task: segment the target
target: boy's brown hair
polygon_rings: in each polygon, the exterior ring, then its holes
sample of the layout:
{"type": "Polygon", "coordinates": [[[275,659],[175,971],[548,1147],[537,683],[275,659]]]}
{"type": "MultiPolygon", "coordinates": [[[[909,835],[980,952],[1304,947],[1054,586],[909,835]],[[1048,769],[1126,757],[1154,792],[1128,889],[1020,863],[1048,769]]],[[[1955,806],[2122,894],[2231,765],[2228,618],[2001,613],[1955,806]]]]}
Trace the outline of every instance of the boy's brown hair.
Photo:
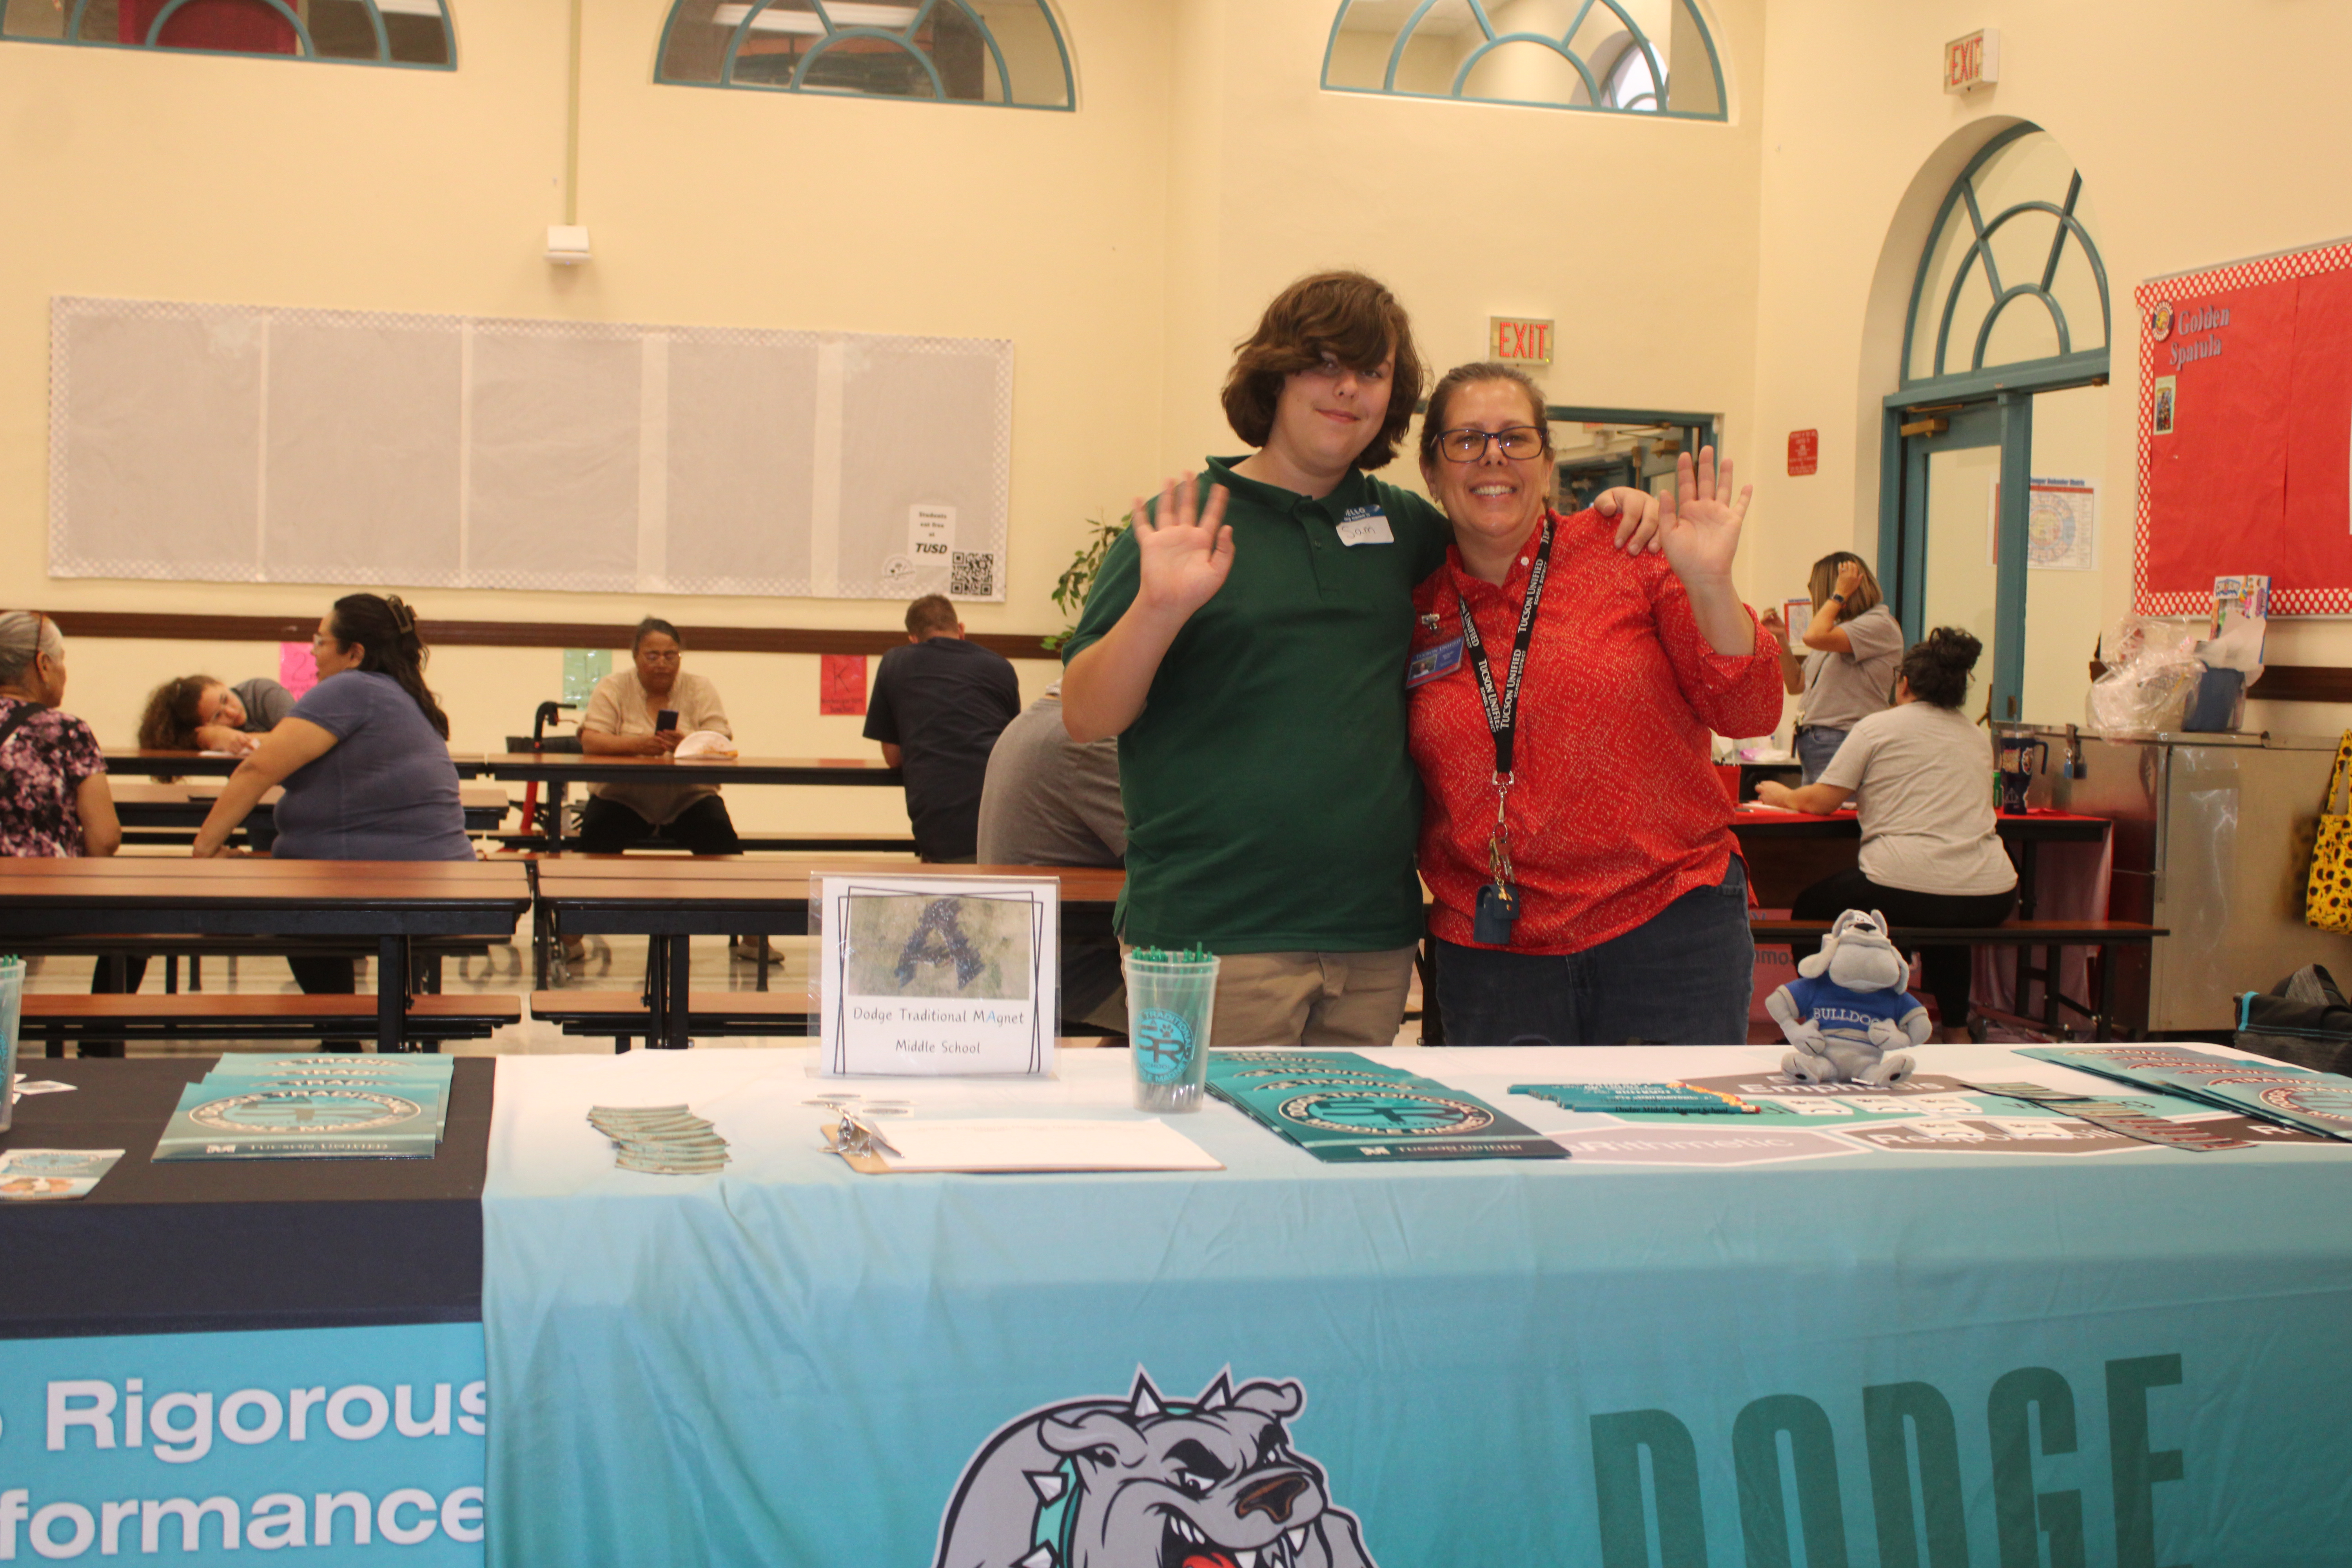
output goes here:
{"type": "Polygon", "coordinates": [[[1351,465],[1369,471],[1391,461],[1410,426],[1423,389],[1424,373],[1402,306],[1384,285],[1360,271],[1334,271],[1312,275],[1294,282],[1270,302],[1254,333],[1240,344],[1222,395],[1223,406],[1234,431],[1252,447],[1263,447],[1270,437],[1276,404],[1288,376],[1319,366],[1327,356],[1362,374],[1373,371],[1393,354],[1387,413],[1380,429],[1351,465]]]}

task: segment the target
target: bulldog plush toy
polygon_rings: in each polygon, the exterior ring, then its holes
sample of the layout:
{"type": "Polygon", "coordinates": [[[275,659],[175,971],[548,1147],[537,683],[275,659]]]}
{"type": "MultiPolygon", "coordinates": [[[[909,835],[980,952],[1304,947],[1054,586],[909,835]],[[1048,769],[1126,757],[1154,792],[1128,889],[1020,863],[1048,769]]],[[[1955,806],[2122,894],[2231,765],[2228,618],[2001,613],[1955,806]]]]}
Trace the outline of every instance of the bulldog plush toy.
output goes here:
{"type": "Polygon", "coordinates": [[[1915,1058],[1895,1047],[1924,1043],[1931,1029],[1925,1007],[1905,990],[1910,963],[1888,937],[1883,915],[1852,909],[1838,916],[1819,952],[1798,963],[1799,979],[1777,987],[1766,1005],[1794,1049],[1782,1058],[1781,1071],[1804,1083],[1852,1081],[1874,1085],[1897,1084],[1911,1075],[1915,1058]]]}

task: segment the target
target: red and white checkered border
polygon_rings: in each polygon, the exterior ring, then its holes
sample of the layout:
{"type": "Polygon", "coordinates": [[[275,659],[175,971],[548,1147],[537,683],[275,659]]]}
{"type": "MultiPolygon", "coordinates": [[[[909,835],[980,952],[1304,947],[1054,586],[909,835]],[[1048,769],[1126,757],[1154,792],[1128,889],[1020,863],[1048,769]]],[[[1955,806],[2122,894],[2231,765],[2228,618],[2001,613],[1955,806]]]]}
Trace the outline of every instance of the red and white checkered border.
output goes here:
{"type": "MultiPolygon", "coordinates": [[[[2149,490],[2157,343],[2147,331],[2147,314],[2158,303],[2222,290],[2281,282],[2352,268],[2352,240],[2339,240],[2290,252],[2143,282],[2135,289],[2135,331],[2139,345],[2139,399],[2136,424],[2137,476],[2134,554],[2134,609],[2142,616],[2189,616],[2210,614],[2213,606],[2210,588],[2152,591],[2147,584],[2150,519],[2149,490]]],[[[2272,616],[2352,616],[2352,584],[2335,586],[2280,586],[2274,584],[2269,603],[2272,616]]]]}

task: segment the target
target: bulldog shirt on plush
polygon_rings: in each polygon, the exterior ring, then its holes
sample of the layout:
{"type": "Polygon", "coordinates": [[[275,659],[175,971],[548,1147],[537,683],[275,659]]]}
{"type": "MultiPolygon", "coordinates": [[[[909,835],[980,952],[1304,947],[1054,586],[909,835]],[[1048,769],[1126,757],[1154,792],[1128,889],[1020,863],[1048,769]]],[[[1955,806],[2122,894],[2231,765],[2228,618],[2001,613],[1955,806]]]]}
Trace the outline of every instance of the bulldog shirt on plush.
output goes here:
{"type": "Polygon", "coordinates": [[[1799,977],[1784,984],[1801,1013],[1822,1031],[1865,1040],[1872,1024],[1882,1019],[1900,1027],[1904,1018],[1922,1005],[1904,989],[1864,993],[1851,991],[1824,977],[1799,977]]]}

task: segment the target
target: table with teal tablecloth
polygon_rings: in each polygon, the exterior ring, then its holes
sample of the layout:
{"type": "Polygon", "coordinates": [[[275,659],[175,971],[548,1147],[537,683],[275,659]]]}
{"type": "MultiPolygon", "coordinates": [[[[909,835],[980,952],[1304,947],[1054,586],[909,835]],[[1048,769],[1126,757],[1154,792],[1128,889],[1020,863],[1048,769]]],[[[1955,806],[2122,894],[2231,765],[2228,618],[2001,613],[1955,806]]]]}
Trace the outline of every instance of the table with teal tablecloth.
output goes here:
{"type": "MultiPolygon", "coordinates": [[[[1633,1126],[1507,1094],[1512,1083],[1768,1074],[1775,1048],[1403,1051],[1374,1054],[1479,1097],[1575,1148],[1570,1160],[1321,1163],[1222,1105],[1171,1121],[1227,1168],[1201,1173],[863,1176],[819,1149],[820,1092],[906,1097],[919,1114],[1129,1117],[1124,1052],[1064,1051],[1057,1080],[823,1080],[803,1049],[502,1060],[485,1205],[485,1319],[491,1393],[489,1549],[493,1563],[951,1564],[953,1568],[1318,1568],[1343,1564],[1756,1565],[2305,1564],[2352,1563],[2351,1146],[2304,1142],[2200,1153],[2124,1142],[1865,1141],[1866,1118],[1633,1126]],[[685,1102],[717,1123],[733,1156],[722,1175],[669,1178],[616,1171],[587,1106],[685,1102]]],[[[1985,1047],[1926,1047],[1925,1071],[2096,1089],[2100,1081],[1985,1047]]]]}

